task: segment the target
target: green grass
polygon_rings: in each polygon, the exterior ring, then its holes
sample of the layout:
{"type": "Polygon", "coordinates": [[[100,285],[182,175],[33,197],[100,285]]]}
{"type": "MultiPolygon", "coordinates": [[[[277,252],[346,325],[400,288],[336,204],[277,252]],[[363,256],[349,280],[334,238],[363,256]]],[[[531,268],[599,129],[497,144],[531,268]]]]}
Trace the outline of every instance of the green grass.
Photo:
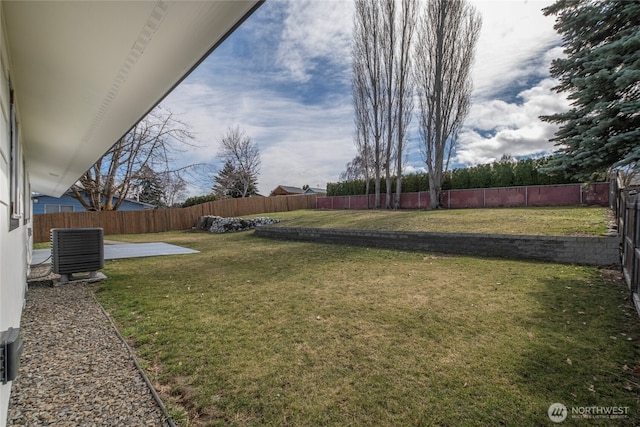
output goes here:
{"type": "MultiPolygon", "coordinates": [[[[546,413],[550,404],[560,401],[567,406],[628,406],[630,417],[616,425],[636,425],[639,415],[640,325],[618,273],[585,267],[428,254],[259,239],[251,233],[219,234],[174,232],[148,235],[118,236],[113,240],[169,242],[199,250],[200,254],[110,261],[103,272],[110,278],[97,289],[98,297],[116,319],[182,426],[309,426],[502,425],[525,426],[552,425],[546,413]]],[[[611,425],[610,420],[588,420],[589,426],[611,425]]],[[[568,419],[563,425],[586,425],[584,420],[568,419]]]]}
{"type": "MultiPolygon", "coordinates": [[[[607,228],[607,219],[609,210],[601,207],[541,207],[539,208],[510,208],[442,210],[427,211],[423,210],[405,210],[401,211],[387,210],[303,210],[256,215],[252,216],[267,216],[283,220],[282,225],[297,227],[344,228],[410,231],[461,232],[503,234],[556,235],[603,235],[607,228]]],[[[128,242],[149,241],[145,235],[121,235],[116,238],[128,242]]],[[[42,249],[51,247],[48,242],[34,244],[34,249],[42,249]]],[[[112,235],[105,238],[113,240],[112,235]]]]}
{"type": "Polygon", "coordinates": [[[329,210],[299,211],[269,214],[270,217],[284,220],[283,225],[305,227],[369,229],[386,230],[484,233],[505,234],[562,235],[584,234],[589,235],[600,235],[606,232],[607,220],[607,209],[600,207],[543,207],[539,208],[510,208],[439,210],[430,211],[416,210],[391,211],[387,210],[364,210],[358,211],[340,210],[333,211],[329,210]]]}

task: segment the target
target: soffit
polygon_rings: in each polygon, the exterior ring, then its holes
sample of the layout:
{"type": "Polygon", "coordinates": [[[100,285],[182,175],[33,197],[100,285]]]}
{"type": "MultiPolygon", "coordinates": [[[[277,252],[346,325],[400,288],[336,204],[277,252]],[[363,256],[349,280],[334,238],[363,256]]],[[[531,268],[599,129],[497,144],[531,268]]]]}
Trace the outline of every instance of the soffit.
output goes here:
{"type": "Polygon", "coordinates": [[[261,3],[255,1],[2,1],[8,41],[12,84],[16,95],[26,163],[33,191],[58,196],[62,194],[121,137],[152,108],[216,46],[261,3]]]}

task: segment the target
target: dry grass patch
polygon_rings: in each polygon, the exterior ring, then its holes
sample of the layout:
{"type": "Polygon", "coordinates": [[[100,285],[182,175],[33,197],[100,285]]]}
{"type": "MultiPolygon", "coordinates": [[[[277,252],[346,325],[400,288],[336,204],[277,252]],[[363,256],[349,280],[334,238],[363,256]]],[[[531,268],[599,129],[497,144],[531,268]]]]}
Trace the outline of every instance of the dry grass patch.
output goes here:
{"type": "MultiPolygon", "coordinates": [[[[637,378],[639,323],[617,274],[610,281],[595,268],[463,257],[439,257],[426,254],[259,239],[248,233],[214,235],[203,233],[165,233],[132,238],[138,241],[165,241],[201,250],[200,254],[114,261],[104,269],[109,280],[97,290],[99,299],[116,319],[177,414],[182,414],[180,425],[296,426],[499,425],[547,425],[547,407],[556,401],[571,406],[628,406],[632,416],[621,424],[634,425],[639,414],[637,378]]],[[[604,420],[592,420],[588,425],[608,425],[604,420]]],[[[568,420],[565,425],[580,425],[576,420],[568,420]]]]}
{"type": "Polygon", "coordinates": [[[606,230],[608,209],[601,207],[542,207],[540,208],[509,208],[436,210],[432,211],[414,210],[391,211],[387,210],[370,210],[352,211],[348,210],[332,211],[328,210],[298,211],[268,214],[270,217],[283,219],[283,225],[305,227],[367,229],[409,231],[460,232],[504,234],[559,235],[602,235],[606,230]]]}

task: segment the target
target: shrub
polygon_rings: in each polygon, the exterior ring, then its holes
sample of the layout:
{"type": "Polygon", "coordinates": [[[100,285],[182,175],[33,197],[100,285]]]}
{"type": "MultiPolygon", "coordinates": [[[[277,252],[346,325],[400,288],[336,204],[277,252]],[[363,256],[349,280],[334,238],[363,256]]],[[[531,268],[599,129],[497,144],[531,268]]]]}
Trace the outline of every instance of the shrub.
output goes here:
{"type": "MultiPolygon", "coordinates": [[[[505,159],[491,163],[456,169],[449,171],[443,176],[442,190],[519,186],[563,184],[578,182],[576,180],[559,175],[551,175],[542,171],[549,161],[550,156],[537,159],[526,159],[515,161],[505,159]]],[[[327,196],[333,196],[360,195],[365,194],[365,180],[361,179],[327,184],[327,196]]],[[[402,192],[407,193],[429,190],[428,173],[416,173],[403,176],[402,181],[402,192]]],[[[381,181],[381,194],[386,192],[386,185],[384,177],[381,181]]],[[[370,194],[374,193],[374,179],[370,179],[370,194]]],[[[394,176],[391,189],[395,190],[396,180],[394,176]]],[[[598,181],[606,181],[607,177],[603,175],[598,181]]]]}
{"type": "Polygon", "coordinates": [[[191,206],[202,204],[208,202],[217,200],[216,196],[212,195],[203,195],[201,196],[196,196],[186,199],[182,206],[184,208],[191,206]]]}

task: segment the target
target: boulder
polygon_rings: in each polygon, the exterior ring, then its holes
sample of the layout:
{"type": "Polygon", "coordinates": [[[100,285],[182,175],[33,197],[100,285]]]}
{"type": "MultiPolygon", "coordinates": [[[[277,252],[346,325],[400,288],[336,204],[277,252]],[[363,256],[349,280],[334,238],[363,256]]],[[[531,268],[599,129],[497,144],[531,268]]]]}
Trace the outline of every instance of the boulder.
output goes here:
{"type": "Polygon", "coordinates": [[[253,229],[257,226],[263,225],[274,224],[280,222],[280,220],[264,217],[259,217],[250,219],[240,218],[225,218],[217,216],[203,216],[198,219],[196,226],[196,230],[208,231],[214,233],[219,233],[240,231],[244,231],[253,229]]]}

